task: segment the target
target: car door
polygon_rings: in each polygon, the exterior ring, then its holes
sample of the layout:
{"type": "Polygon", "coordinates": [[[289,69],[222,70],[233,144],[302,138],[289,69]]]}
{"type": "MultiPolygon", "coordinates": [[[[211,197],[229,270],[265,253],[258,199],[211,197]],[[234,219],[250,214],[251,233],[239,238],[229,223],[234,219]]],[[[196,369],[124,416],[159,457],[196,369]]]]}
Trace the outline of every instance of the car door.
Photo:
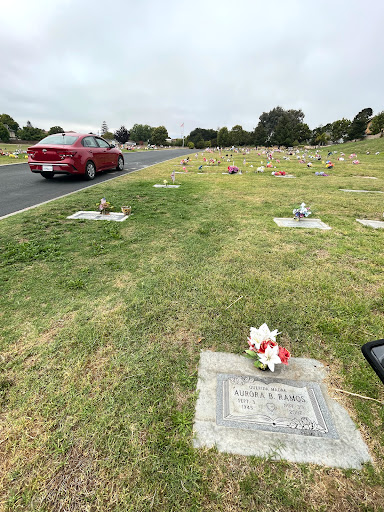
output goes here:
{"type": "Polygon", "coordinates": [[[107,143],[104,139],[97,137],[95,137],[98,145],[103,151],[104,157],[104,161],[105,169],[113,169],[111,168],[116,167],[117,163],[115,162],[114,164],[114,157],[115,155],[111,151],[111,147],[108,142],[107,143]]]}
{"type": "Polygon", "coordinates": [[[93,136],[88,136],[83,138],[82,144],[86,150],[87,154],[87,160],[90,159],[93,161],[96,167],[96,171],[102,170],[106,168],[105,159],[106,157],[104,149],[99,146],[93,136]]]}

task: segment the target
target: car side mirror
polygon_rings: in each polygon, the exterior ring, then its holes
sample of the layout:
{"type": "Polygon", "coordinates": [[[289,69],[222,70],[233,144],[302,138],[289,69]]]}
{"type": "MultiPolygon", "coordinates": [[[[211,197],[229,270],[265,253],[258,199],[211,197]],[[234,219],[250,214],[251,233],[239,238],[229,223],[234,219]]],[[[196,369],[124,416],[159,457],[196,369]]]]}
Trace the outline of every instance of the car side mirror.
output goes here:
{"type": "Polygon", "coordinates": [[[384,339],[380,339],[375,341],[369,342],[363,345],[361,349],[364,356],[384,384],[384,339]]]}
{"type": "Polygon", "coordinates": [[[113,144],[110,144],[110,148],[115,148],[115,144],[111,143],[113,144]]]}

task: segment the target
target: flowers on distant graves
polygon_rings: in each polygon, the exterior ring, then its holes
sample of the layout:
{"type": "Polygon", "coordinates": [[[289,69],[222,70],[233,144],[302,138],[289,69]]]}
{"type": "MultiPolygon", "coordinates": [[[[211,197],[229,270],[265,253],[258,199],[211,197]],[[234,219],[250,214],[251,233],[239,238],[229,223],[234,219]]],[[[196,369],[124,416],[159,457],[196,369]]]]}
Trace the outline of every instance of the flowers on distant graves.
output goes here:
{"type": "Polygon", "coordinates": [[[318,172],[315,172],[315,175],[322,176],[329,176],[329,175],[322,171],[318,172]]]}
{"type": "Polygon", "coordinates": [[[109,214],[110,212],[114,207],[107,200],[106,202],[106,198],[103,197],[100,201],[100,202],[101,203],[97,204],[98,210],[99,210],[101,214],[109,214]]]}
{"type": "Polygon", "coordinates": [[[359,164],[360,163],[359,160],[354,160],[353,159],[352,164],[359,164]]]}
{"type": "Polygon", "coordinates": [[[270,331],[270,330],[265,322],[258,329],[253,327],[250,328],[250,335],[248,339],[249,350],[244,350],[248,357],[255,359],[254,366],[262,370],[270,369],[273,373],[276,364],[283,364],[288,365],[288,361],[291,356],[288,350],[284,347],[280,347],[276,341],[276,336],[279,334],[277,330],[270,331]]]}
{"type": "Polygon", "coordinates": [[[163,181],[163,184],[167,187],[168,186],[168,182],[165,178],[163,181]]]}
{"type": "Polygon", "coordinates": [[[311,214],[310,207],[306,207],[306,205],[303,201],[303,203],[301,203],[300,207],[296,208],[293,209],[293,212],[295,220],[299,221],[301,218],[305,218],[309,216],[311,214]]]}
{"type": "Polygon", "coordinates": [[[228,173],[230,174],[234,174],[239,172],[239,168],[236,166],[233,165],[231,166],[232,165],[228,166],[228,173]]]}
{"type": "Polygon", "coordinates": [[[272,171],[272,173],[270,174],[277,176],[285,176],[286,174],[286,172],[284,171],[272,171]]]}
{"type": "Polygon", "coordinates": [[[333,168],[334,166],[334,165],[331,161],[327,160],[329,161],[326,161],[326,168],[333,168]]]}

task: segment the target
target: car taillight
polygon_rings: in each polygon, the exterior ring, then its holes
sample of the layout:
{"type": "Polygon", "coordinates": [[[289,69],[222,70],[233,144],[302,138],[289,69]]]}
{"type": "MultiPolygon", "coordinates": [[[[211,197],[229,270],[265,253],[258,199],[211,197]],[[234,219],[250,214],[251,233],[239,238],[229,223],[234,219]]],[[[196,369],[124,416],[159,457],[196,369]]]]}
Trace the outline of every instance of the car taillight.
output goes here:
{"type": "Polygon", "coordinates": [[[76,152],[77,151],[66,151],[64,152],[58,152],[60,159],[71,158],[75,156],[76,152]]]}
{"type": "Polygon", "coordinates": [[[27,150],[27,154],[32,158],[34,158],[35,154],[36,154],[35,151],[29,150],[27,150]]]}

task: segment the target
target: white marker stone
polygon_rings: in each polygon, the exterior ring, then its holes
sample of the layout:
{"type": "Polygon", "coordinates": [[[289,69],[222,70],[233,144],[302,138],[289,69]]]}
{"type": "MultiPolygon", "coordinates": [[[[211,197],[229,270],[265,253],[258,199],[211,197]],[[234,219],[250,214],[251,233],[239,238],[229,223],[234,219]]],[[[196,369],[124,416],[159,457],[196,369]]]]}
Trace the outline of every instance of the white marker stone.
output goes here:
{"type": "Polygon", "coordinates": [[[315,229],[330,230],[331,228],[326,224],[319,219],[311,218],[303,218],[298,221],[292,218],[273,218],[274,222],[281,227],[285,227],[302,228],[315,229]]]}
{"type": "Polygon", "coordinates": [[[152,187],[159,188],[179,188],[180,185],[168,185],[160,184],[156,184],[152,187]]]}
{"type": "Polygon", "coordinates": [[[371,461],[370,454],[355,425],[344,408],[337,402],[331,399],[323,382],[326,372],[322,363],[312,359],[291,358],[288,366],[280,364],[275,366],[275,372],[257,370],[253,365],[253,361],[242,356],[207,351],[201,353],[197,387],[199,394],[196,405],[193,447],[215,447],[221,452],[285,459],[298,463],[312,463],[344,468],[361,468],[365,462],[371,461]]]}
{"type": "Polygon", "coordinates": [[[107,215],[101,214],[97,211],[79,211],[72,215],[67,217],[67,219],[75,219],[98,220],[103,220],[121,222],[125,221],[129,216],[127,216],[122,213],[111,213],[107,215]]]}
{"type": "Polygon", "coordinates": [[[364,190],[346,189],[340,189],[338,190],[348,192],[365,193],[378,193],[382,194],[384,192],[380,191],[374,191],[364,190]]]}
{"type": "Polygon", "coordinates": [[[382,221],[371,220],[361,219],[356,219],[357,221],[358,222],[364,225],[375,228],[376,229],[380,228],[384,228],[384,222],[382,221]]]}

